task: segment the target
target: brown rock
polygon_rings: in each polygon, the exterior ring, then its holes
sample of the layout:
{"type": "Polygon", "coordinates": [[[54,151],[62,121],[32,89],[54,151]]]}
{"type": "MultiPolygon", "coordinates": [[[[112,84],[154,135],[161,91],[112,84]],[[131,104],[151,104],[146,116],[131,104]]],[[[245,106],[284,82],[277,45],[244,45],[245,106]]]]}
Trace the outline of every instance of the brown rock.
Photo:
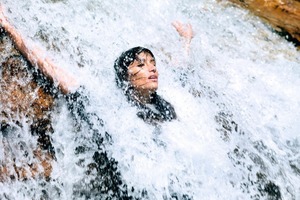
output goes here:
{"type": "Polygon", "coordinates": [[[291,40],[298,46],[300,45],[300,0],[228,0],[239,5],[249,10],[266,21],[273,26],[274,29],[279,32],[284,34],[287,33],[292,36],[291,40]]]}
{"type": "Polygon", "coordinates": [[[0,70],[0,123],[1,127],[0,134],[2,134],[0,141],[0,148],[3,148],[4,158],[0,158],[0,181],[5,181],[15,179],[23,180],[24,179],[38,177],[42,176],[46,178],[50,176],[52,170],[51,163],[53,159],[52,152],[48,150],[51,145],[49,134],[52,132],[51,119],[51,114],[50,112],[54,104],[54,98],[41,87],[36,82],[32,73],[29,69],[29,65],[14,47],[12,42],[9,37],[2,33],[0,37],[0,61],[1,65],[0,70]],[[38,137],[38,146],[28,153],[34,157],[33,161],[30,156],[19,159],[18,161],[18,156],[14,156],[14,154],[9,147],[14,147],[15,144],[13,140],[5,137],[17,137],[9,134],[11,125],[22,128],[25,120],[32,134],[37,135],[38,137]],[[8,135],[4,135],[6,131],[8,135]],[[11,140],[12,144],[8,144],[11,140]],[[18,166],[15,165],[17,161],[18,166]]]}

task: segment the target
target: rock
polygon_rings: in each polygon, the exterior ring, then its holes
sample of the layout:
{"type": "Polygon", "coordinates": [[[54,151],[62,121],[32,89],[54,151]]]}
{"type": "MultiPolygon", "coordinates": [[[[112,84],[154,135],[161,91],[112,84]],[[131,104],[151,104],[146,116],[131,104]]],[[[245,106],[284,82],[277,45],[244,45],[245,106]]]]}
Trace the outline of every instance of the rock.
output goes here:
{"type": "Polygon", "coordinates": [[[296,46],[300,47],[300,0],[271,0],[273,1],[267,0],[228,0],[239,5],[249,10],[270,24],[280,35],[284,35],[289,40],[295,43],[296,46]]]}
{"type": "Polygon", "coordinates": [[[51,93],[46,91],[36,80],[38,72],[25,60],[14,46],[10,38],[2,31],[0,31],[0,64],[0,128],[0,152],[4,152],[5,156],[0,158],[0,182],[16,179],[22,180],[42,176],[49,179],[52,169],[51,163],[53,158],[52,146],[49,135],[52,133],[51,118],[51,111],[54,105],[54,98],[51,93]],[[27,138],[17,134],[25,135],[27,125],[33,136],[32,140],[37,138],[38,147],[32,147],[31,143],[24,142],[27,138]],[[14,149],[20,149],[20,155],[24,152],[24,156],[19,156],[19,154],[15,153],[14,149]]]}

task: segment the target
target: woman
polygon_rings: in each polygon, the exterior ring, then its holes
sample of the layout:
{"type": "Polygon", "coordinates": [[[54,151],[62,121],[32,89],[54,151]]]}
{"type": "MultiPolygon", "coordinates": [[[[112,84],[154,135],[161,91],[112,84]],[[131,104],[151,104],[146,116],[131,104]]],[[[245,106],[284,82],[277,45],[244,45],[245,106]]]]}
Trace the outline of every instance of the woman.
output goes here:
{"type": "MultiPolygon", "coordinates": [[[[118,197],[127,196],[126,189],[126,185],[122,184],[121,176],[117,169],[117,162],[113,159],[108,157],[102,144],[106,134],[99,133],[99,127],[102,123],[100,119],[94,114],[90,113],[86,113],[85,108],[87,101],[86,96],[81,94],[83,92],[76,79],[67,72],[55,65],[49,58],[45,57],[43,52],[37,48],[30,48],[26,43],[22,37],[17,31],[8,21],[4,15],[0,5],[0,24],[6,31],[14,42],[16,46],[21,53],[33,66],[37,66],[42,73],[54,82],[66,96],[69,101],[69,107],[76,120],[81,121],[78,123],[86,123],[95,136],[91,138],[98,146],[93,156],[95,164],[91,164],[88,168],[95,168],[99,176],[95,177],[106,177],[107,180],[100,179],[96,184],[99,184],[95,190],[95,194],[108,193],[110,191],[97,191],[97,188],[115,188],[114,195],[118,193],[118,197]],[[93,124],[98,121],[100,124],[93,124]]],[[[154,56],[150,50],[140,47],[136,47],[124,52],[115,62],[116,78],[118,86],[123,89],[129,101],[139,108],[138,116],[145,120],[146,122],[155,123],[163,121],[169,121],[176,118],[176,114],[172,105],[156,94],[158,86],[158,73],[155,64],[155,60],[154,56]]],[[[181,36],[185,39],[185,47],[188,53],[190,43],[193,35],[191,25],[184,25],[179,22],[174,22],[173,25],[181,36]]],[[[85,146],[79,146],[75,151],[80,153],[85,151],[85,146]]],[[[90,194],[89,190],[86,194],[90,194]]],[[[95,182],[93,179],[91,182],[95,182]]],[[[85,187],[77,186],[83,188],[85,187]]]]}
{"type": "MultiPolygon", "coordinates": [[[[157,124],[159,122],[170,121],[177,118],[174,107],[168,102],[158,95],[156,91],[158,88],[158,71],[157,71],[155,58],[153,54],[149,49],[142,47],[134,47],[122,53],[120,57],[115,61],[114,66],[116,77],[116,83],[118,87],[122,89],[129,102],[138,107],[139,111],[136,114],[146,122],[153,124],[157,124]]],[[[174,22],[173,24],[181,36],[182,36],[186,39],[185,43],[187,52],[189,51],[189,47],[193,34],[191,25],[188,25],[185,30],[180,22],[174,22]]]]}
{"type": "Polygon", "coordinates": [[[176,114],[173,106],[158,95],[157,95],[156,91],[158,87],[158,73],[154,56],[152,52],[148,49],[141,47],[135,47],[123,53],[115,62],[114,67],[116,75],[116,80],[117,86],[123,90],[129,102],[138,107],[139,111],[137,115],[145,121],[150,123],[154,123],[166,121],[170,121],[176,118],[176,114]]]}

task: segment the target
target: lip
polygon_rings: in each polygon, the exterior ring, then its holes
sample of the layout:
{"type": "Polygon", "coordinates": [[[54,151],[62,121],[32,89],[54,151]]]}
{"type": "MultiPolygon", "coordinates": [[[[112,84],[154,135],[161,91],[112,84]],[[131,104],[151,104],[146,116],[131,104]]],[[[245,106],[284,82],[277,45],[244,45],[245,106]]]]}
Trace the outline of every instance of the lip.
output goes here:
{"type": "Polygon", "coordinates": [[[150,75],[148,79],[155,81],[157,81],[158,77],[157,75],[151,75],[151,77],[150,75]]]}

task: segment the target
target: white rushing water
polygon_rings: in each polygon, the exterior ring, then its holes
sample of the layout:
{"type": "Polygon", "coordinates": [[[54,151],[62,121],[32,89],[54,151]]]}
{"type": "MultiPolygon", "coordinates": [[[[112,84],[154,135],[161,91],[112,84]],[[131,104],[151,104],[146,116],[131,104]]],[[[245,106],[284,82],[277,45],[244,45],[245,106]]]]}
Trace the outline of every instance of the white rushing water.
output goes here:
{"type": "MultiPolygon", "coordinates": [[[[21,33],[31,45],[38,45],[60,66],[77,77],[89,93],[90,109],[103,119],[104,127],[98,128],[109,133],[112,139],[111,143],[105,146],[108,154],[118,161],[118,169],[129,188],[134,187],[136,192],[146,190],[150,199],[171,199],[176,193],[179,199],[294,199],[300,199],[300,154],[299,150],[300,110],[300,55],[293,45],[277,35],[265,24],[245,11],[224,1],[204,0],[156,0],[142,1],[132,0],[124,1],[112,0],[108,1],[94,0],[1,0],[9,20],[21,33]],[[151,49],[156,57],[160,78],[159,94],[174,105],[179,120],[164,123],[158,128],[148,125],[136,116],[136,108],[130,106],[115,84],[113,66],[114,61],[121,52],[135,46],[144,46],[151,49]],[[185,55],[182,41],[170,23],[175,20],[192,23],[195,35],[192,42],[190,56],[185,55]],[[225,129],[231,126],[232,132],[225,129]]],[[[74,151],[79,141],[93,148],[93,144],[81,135],[75,135],[72,126],[72,120],[63,99],[53,112],[53,130],[52,138],[57,160],[53,162],[53,172],[49,181],[37,180],[0,182],[0,198],[5,199],[79,199],[73,187],[84,178],[84,169],[77,164],[79,159],[92,159],[92,154],[75,155],[74,151]]],[[[35,140],[26,134],[26,140],[35,140]]]]}

